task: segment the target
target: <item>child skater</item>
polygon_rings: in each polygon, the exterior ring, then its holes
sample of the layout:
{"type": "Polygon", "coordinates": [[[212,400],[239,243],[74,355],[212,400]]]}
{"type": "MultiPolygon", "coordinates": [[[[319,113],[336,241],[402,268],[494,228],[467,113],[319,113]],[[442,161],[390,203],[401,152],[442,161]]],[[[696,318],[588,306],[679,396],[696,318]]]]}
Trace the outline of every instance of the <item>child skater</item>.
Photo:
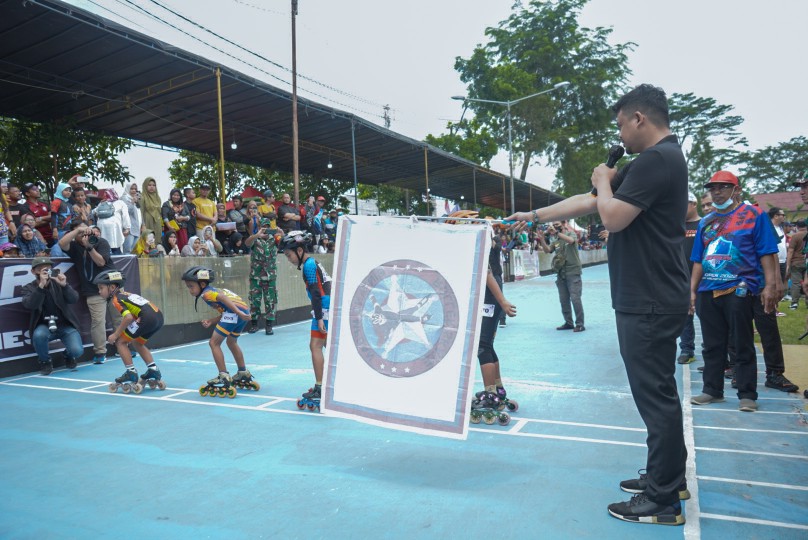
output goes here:
{"type": "Polygon", "coordinates": [[[202,396],[207,395],[232,398],[236,396],[236,389],[233,385],[243,388],[258,390],[260,385],[246,368],[243,353],[238,344],[238,338],[251,318],[249,307],[238,295],[224,288],[218,289],[211,286],[215,278],[214,270],[200,266],[194,266],[187,270],[182,276],[189,293],[196,298],[195,307],[200,297],[211,307],[219,312],[219,317],[200,321],[205,328],[215,325],[213,333],[209,342],[216,366],[219,371],[218,376],[208,381],[206,386],[202,386],[199,391],[202,396]],[[225,338],[228,347],[234,357],[238,371],[232,379],[227,370],[221,345],[225,338]]]}
{"type": "Polygon", "coordinates": [[[112,304],[122,317],[122,322],[106,341],[115,345],[126,368],[124,374],[115,379],[115,383],[109,385],[109,390],[113,392],[122,387],[125,394],[132,390],[139,395],[143,386],[148,384],[150,388],[158,387],[162,391],[166,386],[162,379],[161,373],[154,360],[150,351],[146,346],[146,342],[163,327],[164,321],[162,312],[150,301],[136,294],[125,292],[123,288],[125,279],[121,272],[116,270],[105,270],[96,276],[93,282],[98,288],[100,296],[112,304]],[[129,348],[130,342],[147,366],[147,371],[142,374],[138,385],[138,375],[133,363],[131,352],[129,348]]]}
{"type": "MultiPolygon", "coordinates": [[[[518,403],[507,400],[501,377],[499,359],[494,348],[494,342],[500,317],[503,313],[510,317],[516,316],[516,307],[506,299],[497,280],[497,276],[501,278],[502,272],[499,254],[501,247],[492,244],[489,254],[489,264],[486,281],[486,288],[483,305],[483,315],[479,338],[478,357],[484,386],[484,390],[478,393],[472,403],[471,422],[478,423],[482,418],[491,423],[497,418],[503,425],[509,423],[509,417],[497,412],[507,406],[512,412],[518,409],[518,403]]],[[[479,217],[476,211],[457,211],[448,217],[472,219],[479,217]]],[[[446,223],[455,223],[453,220],[446,223]]]]}
{"type": "Polygon", "coordinates": [[[324,349],[327,337],[328,325],[328,311],[330,307],[330,300],[331,278],[322,266],[307,252],[313,241],[312,234],[301,231],[291,231],[282,239],[280,247],[290,263],[297,266],[298,270],[302,269],[303,277],[312,308],[310,348],[315,379],[315,385],[298,400],[297,404],[300,409],[306,407],[310,410],[319,409],[324,366],[324,349]]]}

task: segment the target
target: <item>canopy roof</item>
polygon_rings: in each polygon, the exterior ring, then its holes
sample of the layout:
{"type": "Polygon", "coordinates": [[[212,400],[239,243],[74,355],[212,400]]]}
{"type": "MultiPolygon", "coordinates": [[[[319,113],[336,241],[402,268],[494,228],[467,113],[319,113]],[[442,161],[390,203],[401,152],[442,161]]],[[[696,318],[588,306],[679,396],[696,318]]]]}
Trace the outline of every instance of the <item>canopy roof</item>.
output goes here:
{"type": "MultiPolygon", "coordinates": [[[[293,170],[291,93],[76,8],[54,0],[0,0],[0,115],[43,122],[55,120],[73,121],[77,128],[219,156],[216,68],[221,67],[222,102],[226,160],[286,171],[293,170]],[[230,149],[231,137],[237,141],[237,150],[230,149]]],[[[424,143],[393,132],[354,115],[298,97],[299,172],[353,182],[352,126],[355,143],[358,181],[367,185],[388,184],[424,193],[428,185],[431,195],[501,208],[510,198],[508,177],[424,143]]],[[[564,197],[518,180],[514,182],[517,211],[556,203],[564,197]]]]}

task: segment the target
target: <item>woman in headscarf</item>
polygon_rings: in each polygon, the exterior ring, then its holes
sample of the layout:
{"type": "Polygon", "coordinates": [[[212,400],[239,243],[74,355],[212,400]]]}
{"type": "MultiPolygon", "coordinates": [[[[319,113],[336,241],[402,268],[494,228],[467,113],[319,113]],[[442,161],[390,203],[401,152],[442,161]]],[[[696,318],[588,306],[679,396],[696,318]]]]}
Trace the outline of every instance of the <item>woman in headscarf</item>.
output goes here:
{"type": "Polygon", "coordinates": [[[190,217],[187,206],[183,202],[183,197],[182,193],[179,189],[175,188],[170,191],[169,199],[163,203],[161,210],[162,228],[166,232],[172,230],[176,231],[179,248],[182,250],[189,241],[187,228],[190,217]]]}
{"type": "Polygon", "coordinates": [[[157,244],[155,238],[153,231],[145,229],[135,245],[131,253],[137,256],[145,258],[150,257],[157,257],[166,253],[164,248],[161,244],[157,244]]]}
{"type": "Polygon", "coordinates": [[[131,183],[125,190],[120,199],[126,204],[130,220],[130,230],[124,241],[123,252],[128,253],[133,250],[141,235],[141,221],[139,209],[140,194],[136,183],[131,183]]]}
{"type": "Polygon", "coordinates": [[[208,256],[216,257],[222,252],[223,246],[215,237],[214,231],[212,226],[208,225],[203,228],[202,240],[206,247],[208,252],[208,256]]]}
{"type": "Polygon", "coordinates": [[[15,244],[20,248],[21,257],[30,258],[46,253],[47,247],[44,241],[36,236],[37,231],[28,223],[22,223],[19,229],[15,244]]]}
{"type": "Polygon", "coordinates": [[[131,233],[131,224],[128,209],[125,203],[120,200],[114,188],[109,188],[104,190],[103,196],[104,200],[92,211],[96,218],[96,225],[101,231],[101,237],[105,239],[109,243],[112,255],[119,255],[123,253],[122,249],[126,238],[131,233]],[[111,215],[105,214],[102,210],[105,204],[111,205],[113,211],[111,215]]]}
{"type": "Polygon", "coordinates": [[[144,181],[142,187],[142,202],[141,200],[142,224],[143,228],[155,231],[159,231],[163,230],[163,223],[161,217],[161,210],[162,202],[157,191],[156,180],[151,177],[147,177],[144,181]]]}
{"type": "Polygon", "coordinates": [[[178,243],[176,232],[172,230],[167,232],[163,234],[162,244],[166,255],[169,256],[181,256],[180,249],[178,243]]]}
{"type": "Polygon", "coordinates": [[[181,253],[181,257],[198,256],[207,256],[209,255],[207,246],[205,244],[198,236],[192,236],[188,241],[188,243],[182,248],[181,253]]]}

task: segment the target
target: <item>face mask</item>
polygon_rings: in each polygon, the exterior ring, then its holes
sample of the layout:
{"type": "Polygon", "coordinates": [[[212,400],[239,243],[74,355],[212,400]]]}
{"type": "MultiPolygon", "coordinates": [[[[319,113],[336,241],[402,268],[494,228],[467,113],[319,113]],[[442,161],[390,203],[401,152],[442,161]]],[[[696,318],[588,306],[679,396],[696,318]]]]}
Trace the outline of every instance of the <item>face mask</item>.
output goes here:
{"type": "MultiPolygon", "coordinates": [[[[733,203],[732,195],[730,195],[730,196],[725,202],[720,204],[713,202],[713,207],[717,209],[718,210],[724,210],[730,207],[733,203]]],[[[734,189],[733,192],[734,194],[734,189]]]]}

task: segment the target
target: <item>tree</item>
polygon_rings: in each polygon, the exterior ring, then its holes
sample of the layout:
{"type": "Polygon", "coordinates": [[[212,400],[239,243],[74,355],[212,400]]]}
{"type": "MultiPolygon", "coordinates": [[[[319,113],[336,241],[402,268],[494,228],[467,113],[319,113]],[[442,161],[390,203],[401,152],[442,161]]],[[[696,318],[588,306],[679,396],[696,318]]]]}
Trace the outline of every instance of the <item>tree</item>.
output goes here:
{"type": "Polygon", "coordinates": [[[749,186],[759,193],[765,193],[785,191],[789,190],[794,181],[803,177],[808,169],[808,139],[804,136],[799,136],[773,146],[768,146],[756,151],[744,154],[744,165],[740,171],[749,186]]]}
{"type": "Polygon", "coordinates": [[[10,181],[18,185],[28,182],[36,182],[42,186],[51,200],[58,182],[64,182],[77,173],[88,178],[90,188],[94,190],[96,181],[104,181],[122,185],[131,179],[128,169],[119,162],[119,155],[132,146],[132,141],[99,133],[75,129],[72,125],[55,122],[39,123],[13,119],[2,119],[0,123],[0,160],[10,181]]]}
{"type": "Polygon", "coordinates": [[[358,197],[363,200],[375,199],[380,212],[392,212],[398,215],[427,215],[426,194],[388,185],[374,185],[358,184],[358,197]]]}
{"type": "MultiPolygon", "coordinates": [[[[632,43],[609,45],[608,38],[613,30],[600,27],[592,29],[581,27],[576,19],[587,0],[560,0],[551,3],[533,0],[526,7],[520,8],[496,28],[486,29],[489,43],[477,47],[468,59],[458,58],[455,64],[462,81],[468,84],[468,96],[472,98],[501,101],[511,101],[545,90],[562,81],[570,81],[569,89],[561,89],[514,104],[511,108],[513,151],[516,161],[522,164],[518,177],[524,180],[529,166],[535,157],[546,156],[548,164],[558,166],[558,185],[565,187],[581,180],[579,172],[572,167],[577,154],[592,152],[596,146],[602,155],[613,141],[612,117],[609,106],[615,102],[630,73],[626,53],[634,47],[632,43]]],[[[502,149],[508,146],[507,113],[504,105],[468,102],[481,126],[488,127],[502,149]]]]}
{"type": "MultiPolygon", "coordinates": [[[[279,200],[283,192],[293,194],[293,179],[291,173],[275,171],[266,168],[225,161],[225,199],[229,200],[233,195],[241,193],[248,185],[260,191],[271,189],[279,200]]],[[[211,188],[211,197],[216,200],[220,200],[219,163],[218,159],[212,155],[184,150],[180,150],[178,159],[173,160],[169,168],[169,174],[176,188],[192,187],[196,189],[203,184],[209,184],[211,188]]],[[[300,192],[302,198],[309,194],[325,196],[330,205],[348,208],[349,201],[344,195],[353,185],[349,182],[300,174],[300,192]]],[[[300,204],[306,203],[303,199],[300,204]]]]}
{"type": "Polygon", "coordinates": [[[703,190],[703,185],[714,173],[731,165],[740,166],[743,160],[743,151],[748,145],[747,141],[737,129],[744,121],[743,117],[730,114],[733,110],[734,106],[718,104],[713,98],[698,97],[691,93],[684,94],[674,93],[669,97],[669,106],[671,129],[677,136],[683,148],[688,166],[691,188],[695,193],[703,190]]]}
{"type": "Polygon", "coordinates": [[[495,138],[488,127],[481,125],[477,119],[462,120],[457,123],[448,122],[447,127],[449,133],[437,136],[430,134],[425,137],[425,142],[455,155],[486,167],[490,167],[490,161],[497,153],[499,149],[495,138]]]}

